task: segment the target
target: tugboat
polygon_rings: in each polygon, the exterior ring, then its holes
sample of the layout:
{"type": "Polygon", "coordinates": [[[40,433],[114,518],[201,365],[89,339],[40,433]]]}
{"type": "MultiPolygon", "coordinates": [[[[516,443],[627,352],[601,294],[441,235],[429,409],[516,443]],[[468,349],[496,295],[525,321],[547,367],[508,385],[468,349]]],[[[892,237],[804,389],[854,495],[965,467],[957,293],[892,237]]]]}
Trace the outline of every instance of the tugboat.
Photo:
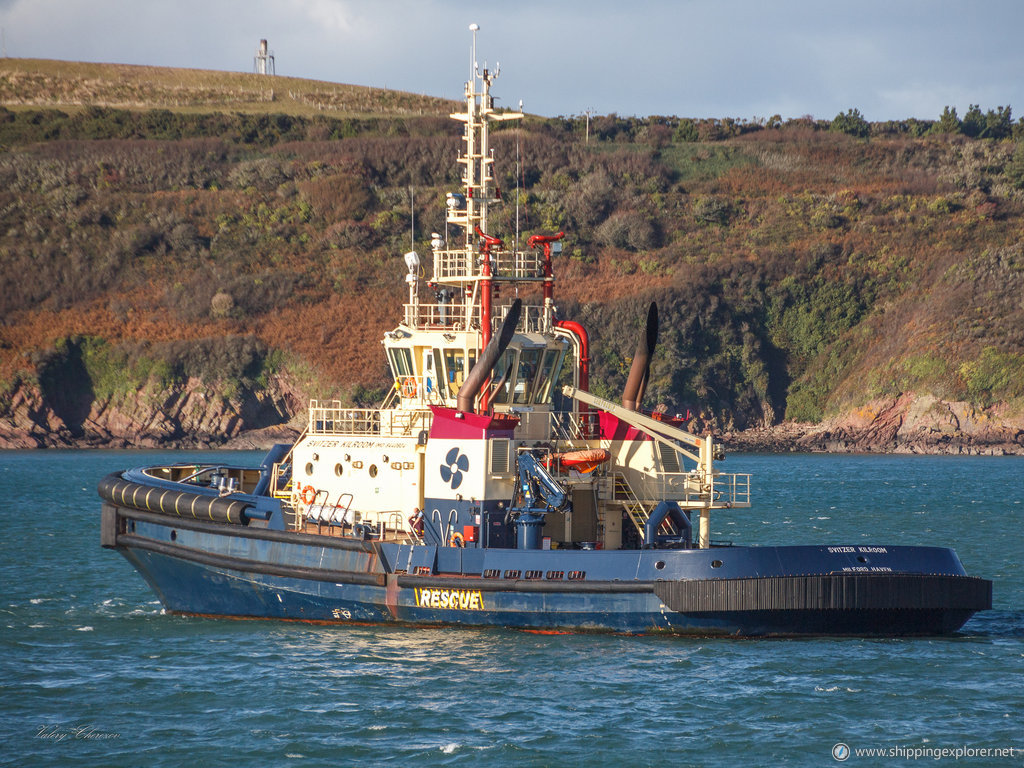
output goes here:
{"type": "Polygon", "coordinates": [[[499,73],[475,66],[465,89],[465,111],[451,116],[463,125],[462,190],[446,197],[446,233],[431,237],[429,282],[417,252],[406,253],[408,297],[401,322],[382,339],[395,384],[378,409],[353,409],[336,402],[311,401],[307,424],[294,445],[275,445],[259,467],[183,464],[130,469],[101,481],[101,544],[120,552],[144,577],[169,613],[334,623],[489,626],[534,630],[753,636],[838,635],[933,635],[956,632],[976,611],[991,609],[992,582],[967,575],[953,549],[892,545],[736,546],[711,540],[711,512],[751,506],[751,476],[718,471],[723,449],[712,437],[690,434],[682,421],[640,408],[657,337],[657,309],[651,304],[620,404],[589,393],[589,338],[582,324],[559,318],[554,302],[555,270],[565,233],[539,234],[509,243],[492,231],[489,210],[501,203],[488,134],[492,124],[523,118],[522,112],[495,109],[490,86],[499,73]],[[532,306],[506,299],[520,290],[540,300],[532,306]]]}

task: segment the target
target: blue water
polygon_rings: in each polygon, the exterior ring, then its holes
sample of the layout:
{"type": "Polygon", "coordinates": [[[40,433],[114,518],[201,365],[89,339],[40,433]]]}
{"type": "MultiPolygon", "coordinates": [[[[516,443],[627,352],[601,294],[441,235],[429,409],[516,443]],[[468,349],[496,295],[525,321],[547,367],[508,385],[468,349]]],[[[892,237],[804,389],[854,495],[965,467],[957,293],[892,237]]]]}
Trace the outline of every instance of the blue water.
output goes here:
{"type": "Polygon", "coordinates": [[[797,456],[729,456],[723,470],[754,473],[755,509],[718,513],[713,535],[739,543],[938,544],[955,546],[969,572],[995,580],[995,610],[974,617],[956,637],[928,639],[708,640],[586,635],[540,636],[516,631],[325,627],[270,622],[192,619],[164,616],[148,587],[120,555],[100,548],[97,481],[112,470],[141,464],[232,456],[256,463],[258,453],[0,452],[0,766],[341,766],[345,765],[612,766],[833,765],[832,746],[900,750],[893,758],[850,757],[848,765],[900,764],[913,749],[1019,748],[1018,756],[942,760],[977,765],[1014,765],[1024,762],[1024,580],[1021,567],[1024,459],[1005,458],[797,456]]]}

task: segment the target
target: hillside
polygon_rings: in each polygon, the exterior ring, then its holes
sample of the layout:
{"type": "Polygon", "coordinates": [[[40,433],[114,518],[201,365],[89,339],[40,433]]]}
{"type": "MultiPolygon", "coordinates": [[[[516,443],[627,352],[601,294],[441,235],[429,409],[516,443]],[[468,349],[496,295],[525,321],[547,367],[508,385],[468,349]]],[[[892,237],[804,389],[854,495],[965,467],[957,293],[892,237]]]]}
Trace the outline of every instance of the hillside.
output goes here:
{"type": "Polygon", "coordinates": [[[246,113],[341,117],[412,115],[447,116],[455,105],[450,101],[391,90],[294,78],[230,72],[129,65],[68,62],[51,60],[2,58],[0,62],[0,103],[10,108],[40,108],[81,109],[85,107],[107,107],[138,110],[166,109],[181,112],[205,112],[227,110],[246,113]]]}
{"type": "MultiPolygon", "coordinates": [[[[998,130],[971,129],[972,110],[963,119],[866,125],[852,112],[831,122],[597,118],[587,144],[582,120],[534,118],[494,135],[499,181],[510,203],[519,187],[525,235],[565,228],[568,235],[556,293],[562,314],[592,328],[596,392],[614,398],[621,391],[644,303],[657,299],[663,327],[647,402],[697,414],[697,424],[729,431],[734,446],[858,450],[1024,451],[1024,151],[1020,147],[1023,125],[989,112],[998,130]],[[517,181],[512,158],[518,144],[525,168],[517,181]]],[[[451,104],[395,94],[395,111],[377,97],[331,114],[285,113],[282,79],[239,75],[133,68],[129,82],[146,97],[118,96],[122,68],[51,64],[34,92],[17,79],[34,63],[4,61],[0,71],[0,257],[0,445],[207,444],[300,420],[309,396],[371,405],[390,387],[378,339],[396,323],[404,291],[402,255],[409,247],[410,186],[415,188],[417,248],[424,253],[429,232],[443,229],[443,193],[457,188],[458,124],[442,118],[451,104]],[[210,94],[172,106],[177,82],[210,94]],[[259,86],[272,80],[275,101],[258,101],[259,86]]],[[[511,203],[494,227],[500,235],[515,231],[511,203]]],[[[312,92],[349,88],[309,83],[312,92]]]]}

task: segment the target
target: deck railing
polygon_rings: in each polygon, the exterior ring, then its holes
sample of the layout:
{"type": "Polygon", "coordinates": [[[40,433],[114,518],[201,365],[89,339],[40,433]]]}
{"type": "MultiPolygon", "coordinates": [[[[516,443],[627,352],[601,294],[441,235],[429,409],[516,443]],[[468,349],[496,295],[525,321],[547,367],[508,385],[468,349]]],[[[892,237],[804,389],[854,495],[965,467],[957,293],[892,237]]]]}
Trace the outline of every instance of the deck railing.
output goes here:
{"type": "MultiPolygon", "coordinates": [[[[460,331],[480,327],[479,307],[475,306],[467,309],[464,303],[459,301],[453,301],[445,304],[404,304],[404,324],[409,327],[431,330],[445,330],[460,331]]],[[[521,332],[543,332],[547,330],[543,305],[523,305],[517,330],[521,332]]],[[[509,307],[502,305],[495,308],[492,331],[496,331],[508,313],[509,307]]]]}
{"type": "MultiPolygon", "coordinates": [[[[543,256],[540,251],[492,250],[490,254],[492,278],[500,280],[534,281],[543,280],[543,256]]],[[[477,261],[479,257],[464,250],[439,250],[433,252],[434,279],[438,281],[453,280],[468,280],[480,277],[480,267],[477,261]]]]}
{"type": "Polygon", "coordinates": [[[358,435],[417,436],[420,431],[429,429],[432,415],[429,410],[419,409],[415,410],[395,409],[362,409],[342,408],[340,401],[332,401],[328,404],[322,404],[317,400],[310,401],[308,435],[358,435]]]}
{"type": "Polygon", "coordinates": [[[463,302],[456,300],[443,304],[427,304],[421,303],[404,305],[404,324],[410,327],[434,329],[450,329],[454,331],[463,330],[479,326],[479,312],[475,306],[468,310],[463,302]]]}
{"type": "Polygon", "coordinates": [[[705,484],[697,471],[672,473],[668,472],[660,472],[654,475],[650,482],[645,483],[645,491],[655,498],[663,498],[677,500],[683,508],[695,508],[707,506],[709,501],[712,509],[750,507],[750,474],[715,473],[705,484]]]}

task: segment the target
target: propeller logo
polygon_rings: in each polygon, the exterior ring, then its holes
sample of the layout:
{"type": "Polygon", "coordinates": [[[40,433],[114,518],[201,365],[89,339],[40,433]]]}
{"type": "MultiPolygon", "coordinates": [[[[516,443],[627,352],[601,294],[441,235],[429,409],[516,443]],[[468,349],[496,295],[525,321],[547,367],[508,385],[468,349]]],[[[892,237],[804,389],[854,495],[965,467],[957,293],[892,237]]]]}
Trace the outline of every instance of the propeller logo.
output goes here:
{"type": "Polygon", "coordinates": [[[467,456],[460,453],[458,448],[454,447],[448,452],[445,458],[445,464],[441,465],[440,470],[441,478],[445,483],[449,483],[452,489],[456,489],[461,485],[463,478],[463,473],[467,471],[469,467],[469,461],[467,456]]]}

